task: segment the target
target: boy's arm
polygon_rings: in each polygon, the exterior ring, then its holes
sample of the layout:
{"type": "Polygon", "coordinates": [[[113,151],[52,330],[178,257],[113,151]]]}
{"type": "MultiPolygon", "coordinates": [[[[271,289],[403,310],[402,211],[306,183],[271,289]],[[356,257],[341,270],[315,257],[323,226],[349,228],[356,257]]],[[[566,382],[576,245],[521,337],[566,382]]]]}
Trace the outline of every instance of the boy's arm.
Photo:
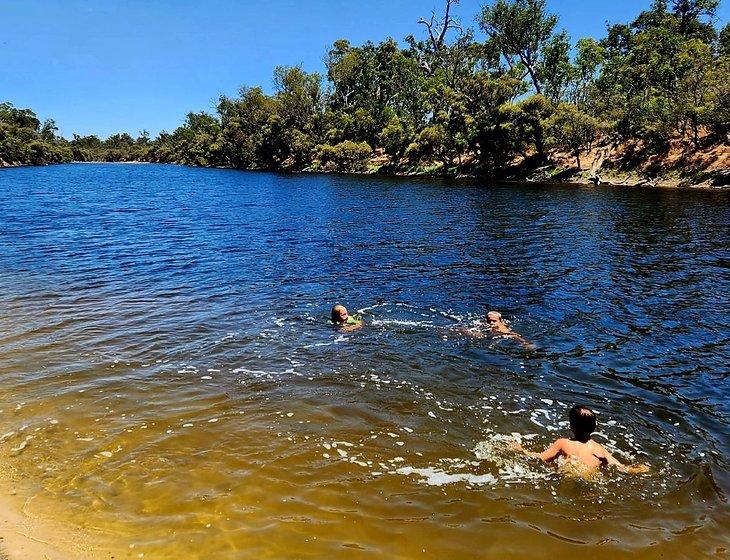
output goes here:
{"type": "Polygon", "coordinates": [[[533,452],[526,450],[519,442],[513,442],[512,447],[530,457],[537,458],[545,462],[551,462],[564,453],[563,445],[564,441],[562,438],[554,442],[551,446],[541,453],[533,452]]]}
{"type": "Polygon", "coordinates": [[[536,348],[534,344],[521,335],[513,332],[507,336],[516,340],[522,344],[525,349],[529,350],[533,350],[536,348]]]}
{"type": "Polygon", "coordinates": [[[616,467],[619,471],[627,473],[634,474],[645,473],[649,471],[649,467],[645,464],[633,465],[625,465],[617,459],[607,450],[602,446],[600,446],[605,456],[608,465],[616,467]]]}
{"type": "Polygon", "coordinates": [[[482,339],[486,337],[483,332],[476,329],[460,328],[462,329],[458,329],[458,333],[477,339],[482,339]]]}

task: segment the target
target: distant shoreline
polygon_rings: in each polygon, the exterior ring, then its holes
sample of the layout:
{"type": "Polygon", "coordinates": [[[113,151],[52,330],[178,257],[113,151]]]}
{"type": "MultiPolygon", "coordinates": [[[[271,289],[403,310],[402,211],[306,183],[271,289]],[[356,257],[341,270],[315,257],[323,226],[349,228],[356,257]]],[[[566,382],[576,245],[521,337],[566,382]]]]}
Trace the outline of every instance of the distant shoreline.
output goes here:
{"type": "Polygon", "coordinates": [[[721,191],[730,190],[730,170],[711,173],[704,180],[695,182],[679,179],[652,178],[634,173],[616,173],[609,178],[601,179],[599,184],[585,177],[573,176],[562,179],[535,177],[529,174],[505,178],[492,178],[485,175],[466,173],[455,175],[422,171],[384,171],[380,169],[349,173],[319,170],[285,171],[276,171],[260,169],[240,169],[222,166],[194,166],[173,162],[136,161],[74,161],[58,163],[36,164],[14,164],[0,163],[0,169],[8,169],[26,167],[42,167],[71,164],[78,165],[177,165],[197,169],[223,169],[266,173],[315,174],[349,176],[381,176],[385,177],[469,180],[481,180],[488,179],[500,185],[539,185],[550,186],[571,185],[583,187],[589,186],[598,188],[607,187],[656,188],[682,190],[702,190],[721,191]],[[713,184],[713,180],[717,180],[720,184],[713,184]]]}
{"type": "Polygon", "coordinates": [[[133,160],[131,161],[72,161],[67,163],[74,164],[116,164],[120,165],[137,164],[151,164],[156,162],[141,161],[137,160],[133,160]]]}

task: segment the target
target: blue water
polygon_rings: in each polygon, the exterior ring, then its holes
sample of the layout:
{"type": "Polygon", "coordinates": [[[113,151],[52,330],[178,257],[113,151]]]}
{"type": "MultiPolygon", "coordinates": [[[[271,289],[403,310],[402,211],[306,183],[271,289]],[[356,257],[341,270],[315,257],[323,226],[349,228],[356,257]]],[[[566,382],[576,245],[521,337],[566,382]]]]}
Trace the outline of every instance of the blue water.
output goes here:
{"type": "MultiPolygon", "coordinates": [[[[637,523],[678,499],[685,505],[652,521],[688,555],[713,553],[728,540],[721,533],[727,514],[730,390],[729,242],[730,196],[729,192],[529,185],[500,186],[482,182],[315,175],[288,175],[150,165],[76,165],[0,170],[0,358],[5,397],[28,401],[59,398],[82,389],[113,387],[131,400],[140,398],[132,384],[143,383],[158,409],[187,406],[221,392],[243,407],[247,382],[262,400],[294,400],[306,408],[335,407],[357,411],[342,421],[342,431],[369,433],[366,424],[399,423],[437,409],[426,393],[454,406],[452,432],[425,437],[420,446],[427,459],[412,468],[432,467],[439,456],[468,451],[490,434],[536,433],[535,449],[565,432],[566,407],[580,401],[598,410],[605,441],[628,453],[623,459],[647,462],[663,481],[634,488],[623,525],[637,523]],[[487,309],[499,309],[513,328],[536,345],[528,349],[513,341],[469,338],[458,329],[476,325],[487,309]],[[175,371],[153,365],[162,361],[223,371],[223,385],[235,379],[236,387],[190,388],[175,371]],[[365,316],[365,329],[344,337],[326,323],[331,305],[341,303],[365,316]],[[361,392],[374,376],[419,386],[412,401],[376,391],[361,392]],[[704,544],[670,535],[672,530],[697,525],[715,536],[704,544]],[[501,404],[474,421],[459,417],[459,410],[474,411],[492,396],[501,404]],[[167,381],[155,388],[152,371],[167,381]]],[[[613,535],[609,520],[596,533],[647,548],[653,536],[613,535]]],[[[488,499],[512,498],[514,491],[503,487],[488,499]]],[[[555,520],[564,535],[576,538],[570,526],[555,520]]],[[[530,484],[519,490],[524,502],[530,504],[530,484]]],[[[560,518],[563,503],[550,514],[560,518]]],[[[534,519],[523,522],[550,529],[534,519]]]]}

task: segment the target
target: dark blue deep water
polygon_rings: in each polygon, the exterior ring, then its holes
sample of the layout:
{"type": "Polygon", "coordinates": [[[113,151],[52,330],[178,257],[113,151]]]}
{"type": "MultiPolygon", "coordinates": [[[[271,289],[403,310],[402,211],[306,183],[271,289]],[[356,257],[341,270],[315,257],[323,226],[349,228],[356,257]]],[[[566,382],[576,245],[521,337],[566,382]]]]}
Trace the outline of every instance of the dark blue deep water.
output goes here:
{"type": "MultiPolygon", "coordinates": [[[[658,543],[692,557],[719,554],[727,545],[730,433],[730,250],[730,192],[522,185],[351,176],[289,175],[151,165],[76,165],[0,170],[0,383],[5,400],[32,404],[22,422],[49,417],[85,390],[114,391],[132,409],[172,424],[202,402],[215,408],[217,395],[226,395],[225,414],[270,409],[283,424],[288,403],[312,422],[281,427],[280,432],[305,446],[328,437],[362,442],[362,474],[349,490],[362,496],[390,491],[396,477],[425,512],[436,512],[447,497],[470,504],[461,514],[483,516],[492,506],[517,522],[508,538],[544,539],[557,554],[567,552],[571,542],[610,543],[604,554],[645,552],[658,543]],[[496,435],[533,433],[535,450],[566,433],[566,408],[579,401],[597,409],[602,442],[623,453],[622,460],[648,462],[654,478],[611,480],[602,499],[605,516],[586,537],[570,519],[586,517],[584,489],[547,485],[535,490],[532,483],[423,485],[414,472],[489,472],[500,480],[500,467],[448,466],[444,459],[470,460],[475,445],[496,435]],[[459,330],[476,325],[487,309],[499,309],[514,329],[536,345],[528,349],[513,341],[471,338],[459,330]],[[363,314],[366,328],[346,336],[327,325],[328,309],[337,302],[363,314]],[[396,430],[385,425],[415,427],[411,441],[391,452],[371,447],[369,434],[396,430]],[[399,477],[369,476],[379,464],[413,468],[399,477]],[[210,369],[210,385],[198,381],[210,369]]],[[[476,530],[464,519],[458,529],[443,534],[435,551],[442,557],[466,557],[482,548],[476,530]]],[[[47,490],[70,509],[105,516],[104,507],[84,502],[77,494],[47,490]]],[[[385,556],[410,556],[409,547],[378,548],[366,532],[349,540],[385,556]]],[[[318,476],[309,456],[290,457],[302,479],[314,485],[318,476]]],[[[390,515],[361,502],[361,526],[390,515]]],[[[238,540],[210,538],[209,551],[231,551],[238,540]]],[[[208,435],[221,444],[244,429],[230,426],[208,435]]],[[[161,497],[151,517],[183,506],[161,497]]],[[[191,457],[207,443],[174,443],[191,457]]],[[[120,406],[89,400],[85,406],[121,410],[120,406]]],[[[82,428],[73,410],[58,418],[82,428]]],[[[319,554],[344,554],[343,549],[324,545],[319,554]]],[[[62,435],[48,436],[48,443],[64,448],[62,435]]],[[[278,439],[277,453],[288,454],[287,440],[278,439]]],[[[108,507],[121,516],[127,506],[121,502],[108,507]]],[[[57,477],[69,476],[56,456],[57,477]]],[[[258,553],[278,552],[270,541],[258,553]]],[[[175,478],[161,466],[154,476],[175,478]]],[[[143,481],[150,471],[126,474],[143,481]]],[[[139,514],[128,507],[127,522],[139,514]]],[[[326,480],[345,480],[333,472],[326,480]]]]}

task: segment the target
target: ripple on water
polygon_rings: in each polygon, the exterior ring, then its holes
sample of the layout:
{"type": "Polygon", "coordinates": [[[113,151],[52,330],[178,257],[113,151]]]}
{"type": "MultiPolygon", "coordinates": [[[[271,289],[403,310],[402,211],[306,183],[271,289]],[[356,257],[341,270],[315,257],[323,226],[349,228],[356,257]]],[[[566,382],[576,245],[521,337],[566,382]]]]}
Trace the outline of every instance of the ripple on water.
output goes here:
{"type": "Polygon", "coordinates": [[[723,227],[728,221],[727,194],[525,187],[509,188],[351,177],[283,176],[160,166],[87,166],[2,170],[0,188],[0,464],[31,517],[60,519],[91,531],[120,557],[229,558],[267,556],[442,558],[564,556],[589,543],[594,557],[705,557],[727,548],[727,499],[728,331],[723,227]],[[636,477],[611,472],[586,480],[514,455],[507,445],[514,437],[536,451],[567,432],[567,409],[578,401],[598,411],[597,440],[625,462],[648,462],[652,474],[636,477]],[[534,350],[505,339],[473,338],[463,331],[481,328],[485,309],[500,309],[514,329],[536,344],[534,350]],[[364,316],[367,328],[346,335],[328,325],[329,307],[338,301],[364,316]]]}

